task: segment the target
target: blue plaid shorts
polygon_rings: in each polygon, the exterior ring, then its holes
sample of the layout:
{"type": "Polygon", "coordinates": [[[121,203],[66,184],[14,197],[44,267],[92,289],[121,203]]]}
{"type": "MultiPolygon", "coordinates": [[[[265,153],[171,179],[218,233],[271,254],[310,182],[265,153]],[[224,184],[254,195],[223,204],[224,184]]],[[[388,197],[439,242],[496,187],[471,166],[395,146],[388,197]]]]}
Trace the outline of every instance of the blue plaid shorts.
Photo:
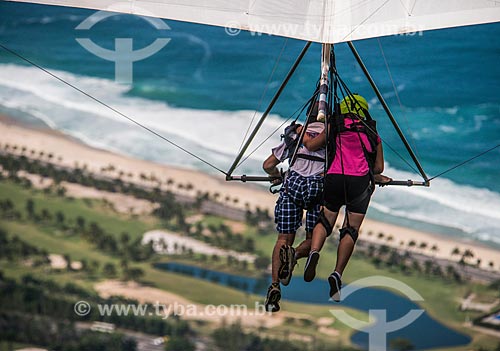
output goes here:
{"type": "Polygon", "coordinates": [[[294,234],[298,228],[302,225],[303,211],[307,209],[306,218],[306,232],[312,232],[318,218],[320,210],[320,205],[323,188],[323,176],[319,175],[307,177],[302,176],[295,172],[291,171],[286,178],[285,182],[280,191],[280,195],[277,201],[274,212],[275,216],[276,229],[281,234],[294,234]]]}

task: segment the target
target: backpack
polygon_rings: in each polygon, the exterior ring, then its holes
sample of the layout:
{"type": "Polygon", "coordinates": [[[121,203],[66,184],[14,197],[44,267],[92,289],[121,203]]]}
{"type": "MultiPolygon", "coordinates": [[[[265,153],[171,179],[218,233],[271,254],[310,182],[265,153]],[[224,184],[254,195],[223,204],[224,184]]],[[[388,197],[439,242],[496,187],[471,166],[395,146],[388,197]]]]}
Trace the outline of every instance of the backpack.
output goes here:
{"type": "MultiPolygon", "coordinates": [[[[285,145],[285,149],[282,157],[283,161],[287,159],[291,159],[299,141],[300,137],[297,133],[297,127],[300,126],[293,121],[290,125],[286,127],[283,134],[281,134],[281,138],[285,145]]],[[[323,158],[316,156],[297,153],[296,158],[300,158],[305,159],[312,161],[324,162],[325,160],[323,158]]]]}
{"type": "Polygon", "coordinates": [[[285,145],[285,149],[282,157],[283,161],[291,158],[297,146],[299,136],[296,131],[298,126],[295,122],[294,120],[290,125],[286,127],[283,134],[281,134],[281,139],[284,143],[285,145]]]}

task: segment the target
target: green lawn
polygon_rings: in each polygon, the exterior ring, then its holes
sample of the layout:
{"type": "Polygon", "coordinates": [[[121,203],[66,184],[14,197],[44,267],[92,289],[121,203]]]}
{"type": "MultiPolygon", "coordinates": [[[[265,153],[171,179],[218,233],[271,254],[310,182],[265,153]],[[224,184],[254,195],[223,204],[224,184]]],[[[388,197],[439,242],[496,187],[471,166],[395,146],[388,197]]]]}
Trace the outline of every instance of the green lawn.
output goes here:
{"type": "Polygon", "coordinates": [[[45,208],[53,215],[58,211],[62,212],[65,217],[65,221],[69,223],[75,223],[78,216],[83,217],[88,224],[94,221],[100,225],[105,231],[111,234],[119,235],[123,232],[128,232],[132,238],[140,237],[145,231],[153,228],[157,228],[159,224],[157,220],[153,220],[150,218],[144,218],[141,220],[134,220],[130,216],[116,213],[111,210],[100,201],[93,201],[78,199],[63,198],[54,195],[46,194],[42,191],[31,189],[25,189],[10,182],[2,181],[0,184],[0,200],[10,199],[18,210],[25,211],[26,203],[28,199],[32,199],[35,204],[35,212],[39,213],[45,208]]]}

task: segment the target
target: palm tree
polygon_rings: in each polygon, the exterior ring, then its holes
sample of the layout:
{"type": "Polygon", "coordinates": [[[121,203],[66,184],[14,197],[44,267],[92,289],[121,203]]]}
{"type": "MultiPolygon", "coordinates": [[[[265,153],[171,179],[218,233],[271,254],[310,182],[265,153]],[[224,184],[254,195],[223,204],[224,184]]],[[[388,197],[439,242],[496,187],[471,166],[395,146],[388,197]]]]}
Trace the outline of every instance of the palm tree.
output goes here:
{"type": "Polygon", "coordinates": [[[130,235],[126,232],[122,232],[120,236],[120,242],[123,248],[125,248],[127,247],[130,240],[130,235]]]}
{"type": "Polygon", "coordinates": [[[468,278],[467,269],[467,265],[465,261],[465,256],[462,256],[459,261],[459,264],[461,268],[462,266],[464,278],[466,279],[468,278]]]}
{"type": "Polygon", "coordinates": [[[416,242],[413,240],[412,240],[408,243],[408,247],[413,248],[416,246],[416,242]]]}
{"type": "Polygon", "coordinates": [[[436,255],[439,250],[437,245],[435,244],[431,247],[431,251],[433,254],[434,261],[435,261],[436,255]]]}
{"type": "Polygon", "coordinates": [[[421,268],[422,269],[418,261],[417,260],[413,260],[412,263],[412,269],[418,272],[421,272],[421,268]]]}
{"type": "Polygon", "coordinates": [[[456,255],[460,255],[461,253],[460,249],[457,247],[456,247],[451,251],[451,255],[452,257],[456,255]]]}
{"type": "Polygon", "coordinates": [[[35,211],[35,206],[34,202],[30,197],[26,202],[26,210],[28,214],[28,215],[31,219],[34,215],[35,211]]]}
{"type": "Polygon", "coordinates": [[[379,239],[383,239],[385,235],[384,233],[380,232],[379,231],[378,238],[379,239]]]}
{"type": "Polygon", "coordinates": [[[430,274],[432,270],[434,263],[432,261],[428,260],[427,259],[424,263],[424,267],[425,273],[430,274]]]}
{"type": "Polygon", "coordinates": [[[50,220],[52,216],[51,215],[49,211],[47,210],[49,209],[44,208],[41,210],[41,214],[42,220],[50,220]]]}
{"type": "Polygon", "coordinates": [[[462,257],[463,257],[465,261],[468,258],[472,258],[474,257],[474,253],[470,249],[466,249],[464,252],[462,257]]]}
{"type": "Polygon", "coordinates": [[[85,226],[85,220],[82,216],[78,216],[76,219],[77,225],[80,230],[84,230],[85,226]]]}
{"type": "Polygon", "coordinates": [[[103,268],[103,274],[108,277],[112,277],[111,278],[116,276],[116,268],[114,264],[107,262],[103,268]]]}
{"type": "Polygon", "coordinates": [[[386,245],[381,245],[379,248],[379,252],[381,256],[388,254],[390,250],[388,246],[386,245]]]}
{"type": "Polygon", "coordinates": [[[133,267],[135,268],[131,268],[126,272],[126,276],[131,280],[137,281],[138,280],[144,275],[144,271],[140,268],[133,267]]]}
{"type": "Polygon", "coordinates": [[[120,266],[122,270],[123,271],[127,271],[129,266],[128,267],[128,262],[127,257],[126,259],[125,257],[120,260],[120,266]]]}
{"type": "Polygon", "coordinates": [[[375,253],[375,246],[371,244],[370,244],[368,248],[368,255],[369,257],[373,257],[375,253]]]}
{"type": "Polygon", "coordinates": [[[431,251],[435,254],[439,251],[439,249],[437,245],[435,244],[431,247],[431,251]]]}
{"type": "Polygon", "coordinates": [[[65,218],[64,213],[60,212],[62,211],[57,211],[56,214],[56,218],[57,224],[61,226],[64,225],[65,218]]]}

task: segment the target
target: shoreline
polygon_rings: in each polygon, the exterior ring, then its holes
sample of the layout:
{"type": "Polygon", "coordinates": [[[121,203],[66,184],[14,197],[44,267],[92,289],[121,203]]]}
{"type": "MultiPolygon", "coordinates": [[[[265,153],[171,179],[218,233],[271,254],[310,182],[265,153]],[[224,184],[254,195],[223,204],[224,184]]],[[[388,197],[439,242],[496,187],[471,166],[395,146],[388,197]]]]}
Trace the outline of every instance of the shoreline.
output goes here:
{"type": "MultiPolygon", "coordinates": [[[[34,156],[43,151],[45,157],[51,154],[54,163],[67,167],[83,167],[96,174],[104,174],[103,169],[108,169],[108,175],[118,176],[119,171],[129,181],[151,186],[160,180],[160,187],[186,195],[190,190],[192,197],[199,191],[217,194],[221,202],[243,210],[247,208],[253,209],[258,208],[267,209],[272,216],[276,197],[262,187],[252,184],[230,183],[221,178],[194,170],[181,168],[138,159],[90,146],[75,138],[49,128],[29,125],[0,114],[0,133],[2,137],[1,147],[7,144],[21,148],[25,147],[28,155],[34,151],[34,156]],[[178,186],[192,184],[192,190],[182,189],[178,186]],[[173,190],[166,185],[169,180],[176,186],[173,190]]],[[[489,247],[485,244],[472,239],[468,240],[450,235],[433,233],[417,230],[366,218],[362,226],[360,238],[372,243],[406,249],[432,257],[447,259],[458,262],[462,255],[450,255],[456,247],[462,252],[468,249],[475,255],[467,262],[475,265],[477,258],[481,259],[480,268],[491,270],[489,262],[493,262],[494,270],[498,272],[500,268],[500,249],[489,247]],[[413,240],[416,245],[410,249],[409,244],[413,240]],[[418,247],[425,242],[426,249],[418,247]],[[430,250],[435,245],[437,250],[430,250]]]]}

